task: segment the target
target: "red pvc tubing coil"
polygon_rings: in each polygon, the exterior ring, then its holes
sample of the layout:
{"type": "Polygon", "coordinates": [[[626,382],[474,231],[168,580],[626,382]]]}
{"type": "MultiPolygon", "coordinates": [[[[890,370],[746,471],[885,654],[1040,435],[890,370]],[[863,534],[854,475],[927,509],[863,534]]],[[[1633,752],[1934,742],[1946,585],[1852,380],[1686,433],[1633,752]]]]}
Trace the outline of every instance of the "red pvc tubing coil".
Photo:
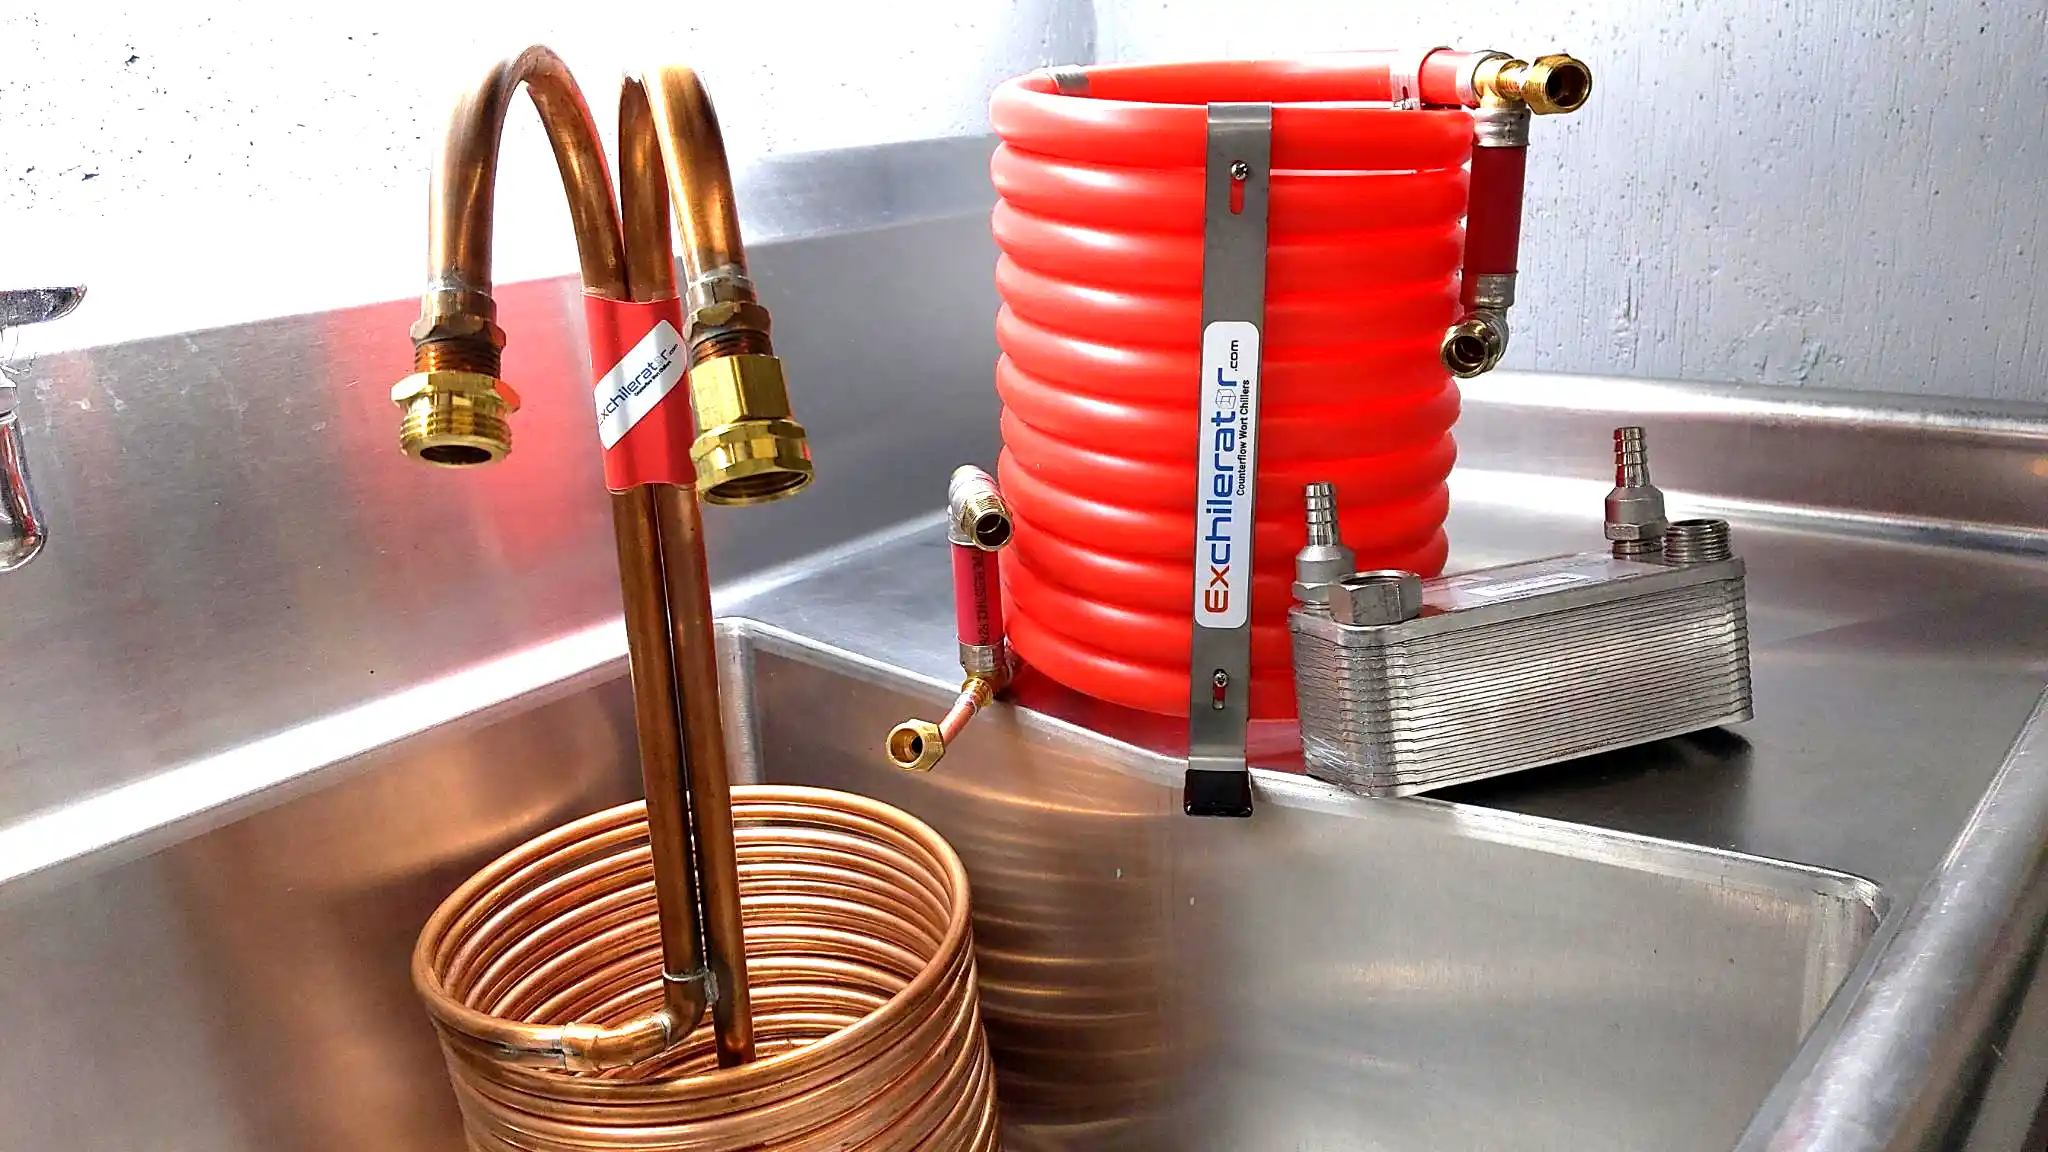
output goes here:
{"type": "Polygon", "coordinates": [[[1001,140],[993,159],[999,292],[997,388],[1003,403],[1000,479],[1016,528],[1002,565],[1011,643],[1023,660],[1053,679],[1099,699],[1162,714],[1186,714],[1192,597],[1205,104],[1213,100],[1274,102],[1258,510],[1255,528],[1251,708],[1255,719],[1295,716],[1287,624],[1294,554],[1304,543],[1303,486],[1319,479],[1336,484],[1344,536],[1364,566],[1440,571],[1458,395],[1437,354],[1443,330],[1455,320],[1472,123],[1462,110],[1397,110],[1361,102],[1386,99],[1386,54],[1360,54],[1352,64],[1245,62],[1090,68],[1088,97],[1061,95],[1044,73],[1008,81],[994,93],[990,115],[1001,140]]]}

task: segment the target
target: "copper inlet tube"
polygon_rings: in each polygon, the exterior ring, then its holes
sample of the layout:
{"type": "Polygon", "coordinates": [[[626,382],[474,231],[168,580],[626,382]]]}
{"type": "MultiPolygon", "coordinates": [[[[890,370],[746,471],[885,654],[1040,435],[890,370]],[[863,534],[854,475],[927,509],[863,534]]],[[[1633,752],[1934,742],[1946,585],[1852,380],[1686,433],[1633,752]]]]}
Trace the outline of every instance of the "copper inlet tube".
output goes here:
{"type": "MultiPolygon", "coordinates": [[[[457,890],[432,917],[415,952],[414,981],[442,1037],[473,1149],[836,1147],[852,1132],[875,1148],[993,1148],[992,1082],[974,1000],[965,878],[944,842],[905,815],[858,797],[812,790],[758,790],[748,830],[736,833],[698,492],[690,483],[626,480],[611,492],[645,801],[582,820],[519,847],[457,890]],[[758,1061],[753,990],[759,985],[768,1059],[758,1061]],[[750,944],[763,966],[749,972],[750,944]]],[[[698,474],[744,503],[786,496],[810,480],[809,459],[768,340],[768,317],[747,279],[725,156],[711,105],[694,73],[678,67],[624,80],[620,108],[621,185],[617,201],[587,106],[560,58],[538,46],[496,65],[458,105],[432,182],[430,280],[414,335],[416,372],[392,392],[403,413],[400,444],[414,457],[448,467],[487,463],[510,452],[509,416],[519,400],[503,382],[488,259],[498,136],[517,88],[527,85],[553,146],[572,208],[586,297],[654,303],[677,297],[669,221],[674,209],[690,278],[691,402],[701,434],[691,453],[698,474]],[[697,373],[746,361],[700,390],[697,373]]]]}
{"type": "MultiPolygon", "coordinates": [[[[575,1152],[608,1147],[699,1152],[952,1149],[991,1152],[998,1147],[993,1075],[981,1027],[965,868],[948,844],[926,825],[880,802],[822,789],[743,785],[732,790],[736,839],[755,990],[760,1059],[742,1069],[718,1069],[715,1038],[703,1028],[668,1053],[610,1073],[580,1076],[508,1063],[489,1044],[436,1016],[473,1151],[575,1152]]],[[[470,879],[433,915],[414,953],[414,980],[429,998],[493,1018],[616,1023],[644,1017],[661,999],[656,961],[660,951],[646,823],[638,803],[589,816],[514,850],[470,879]]]]}

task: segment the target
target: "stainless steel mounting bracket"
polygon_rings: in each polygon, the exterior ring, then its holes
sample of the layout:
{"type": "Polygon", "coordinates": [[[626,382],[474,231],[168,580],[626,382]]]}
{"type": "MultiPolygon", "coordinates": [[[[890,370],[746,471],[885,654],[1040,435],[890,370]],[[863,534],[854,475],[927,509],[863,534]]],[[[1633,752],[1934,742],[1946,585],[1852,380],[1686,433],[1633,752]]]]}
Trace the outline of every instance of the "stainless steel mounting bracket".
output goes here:
{"type": "Polygon", "coordinates": [[[1252,575],[1272,122],[1272,106],[1264,103],[1215,103],[1208,105],[1202,283],[1201,375],[1197,387],[1200,422],[1195,483],[1197,487],[1189,699],[1189,762],[1184,785],[1184,811],[1191,816],[1249,817],[1253,804],[1245,750],[1249,712],[1252,575]]]}

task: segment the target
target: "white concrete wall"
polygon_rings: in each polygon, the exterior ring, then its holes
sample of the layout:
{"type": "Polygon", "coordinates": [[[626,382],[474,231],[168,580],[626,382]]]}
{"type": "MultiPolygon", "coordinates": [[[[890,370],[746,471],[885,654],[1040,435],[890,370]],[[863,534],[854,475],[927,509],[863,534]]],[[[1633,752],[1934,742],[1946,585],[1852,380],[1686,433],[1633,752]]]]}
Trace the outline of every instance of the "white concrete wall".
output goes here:
{"type": "Polygon", "coordinates": [[[1596,97],[1580,115],[1536,123],[1517,330],[1509,367],[2048,400],[2048,29],[2039,0],[1444,0],[1397,4],[1381,0],[1099,0],[1097,49],[1101,59],[1271,55],[1338,48],[1447,44],[1531,53],[1569,49],[1596,67],[1596,97]]]}
{"type": "MultiPolygon", "coordinates": [[[[426,162],[456,77],[529,40],[556,45],[608,108],[610,79],[624,66],[669,60],[699,62],[713,84],[737,157],[983,130],[985,93],[1002,77],[1049,62],[1255,54],[1430,43],[1579,52],[1599,70],[1595,101],[1581,115],[1538,123],[1514,367],[2048,399],[2048,113],[2048,30],[2041,3],[2009,0],[1434,0],[1410,5],[1371,0],[893,0],[885,4],[759,0],[746,4],[293,5],[271,1],[18,3],[0,12],[0,281],[82,279],[94,288],[90,306],[39,340],[78,345],[407,295],[418,284],[426,162]]],[[[534,117],[521,111],[509,132],[499,274],[509,280],[572,270],[570,240],[534,117]]]]}
{"type": "MultiPolygon", "coordinates": [[[[616,121],[616,76],[625,69],[679,61],[701,68],[717,100],[736,165],[763,154],[984,131],[986,94],[1002,78],[1049,63],[1089,58],[1093,25],[1088,0],[890,0],[886,5],[797,0],[697,3],[651,0],[298,4],[263,0],[14,0],[0,4],[0,280],[11,286],[64,281],[89,284],[89,303],[63,324],[21,334],[31,351],[85,345],[406,296],[422,283],[427,165],[455,91],[496,57],[538,41],[560,50],[589,91],[600,125],[616,121]]],[[[509,125],[500,190],[496,274],[506,281],[574,271],[573,240],[537,118],[523,106],[509,125]]]]}

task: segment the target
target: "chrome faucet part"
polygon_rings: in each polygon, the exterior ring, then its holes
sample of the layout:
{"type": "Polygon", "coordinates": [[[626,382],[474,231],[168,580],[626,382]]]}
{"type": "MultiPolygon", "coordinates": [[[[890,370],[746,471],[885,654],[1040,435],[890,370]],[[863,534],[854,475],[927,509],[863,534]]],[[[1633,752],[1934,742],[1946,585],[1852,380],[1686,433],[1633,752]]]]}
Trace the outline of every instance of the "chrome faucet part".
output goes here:
{"type": "Polygon", "coordinates": [[[1587,552],[1422,581],[1409,572],[1359,573],[1333,586],[1329,612],[1298,605],[1290,614],[1303,750],[1309,774],[1371,796],[1409,795],[1748,719],[1752,713],[1744,564],[1726,553],[1725,527],[1679,527],[1681,564],[1587,552]]]}
{"type": "Polygon", "coordinates": [[[0,388],[0,404],[6,404],[5,411],[0,411],[0,572],[10,572],[25,565],[39,554],[47,540],[48,530],[34,491],[23,446],[18,414],[13,405],[13,387],[0,388]]]}
{"type": "MultiPolygon", "coordinates": [[[[36,558],[48,541],[48,525],[35,494],[23,441],[17,383],[0,363],[0,572],[14,571],[36,558]]],[[[84,286],[0,291],[0,336],[17,327],[57,320],[73,311],[84,297],[84,286]]]]}
{"type": "Polygon", "coordinates": [[[61,318],[74,310],[84,297],[86,289],[82,286],[0,291],[0,330],[46,322],[61,318]]]}
{"type": "Polygon", "coordinates": [[[1614,429],[1615,486],[1605,498],[1605,538],[1610,542],[1612,554],[1617,557],[1640,557],[1661,551],[1667,522],[1664,495],[1651,481],[1644,429],[1638,426],[1625,426],[1614,429]]]}
{"type": "Polygon", "coordinates": [[[1306,513],[1307,543],[1297,553],[1295,561],[1296,574],[1292,592],[1299,603],[1324,606],[1330,602],[1330,585],[1358,569],[1354,551],[1342,542],[1333,485],[1320,481],[1306,485],[1306,513]]]}

